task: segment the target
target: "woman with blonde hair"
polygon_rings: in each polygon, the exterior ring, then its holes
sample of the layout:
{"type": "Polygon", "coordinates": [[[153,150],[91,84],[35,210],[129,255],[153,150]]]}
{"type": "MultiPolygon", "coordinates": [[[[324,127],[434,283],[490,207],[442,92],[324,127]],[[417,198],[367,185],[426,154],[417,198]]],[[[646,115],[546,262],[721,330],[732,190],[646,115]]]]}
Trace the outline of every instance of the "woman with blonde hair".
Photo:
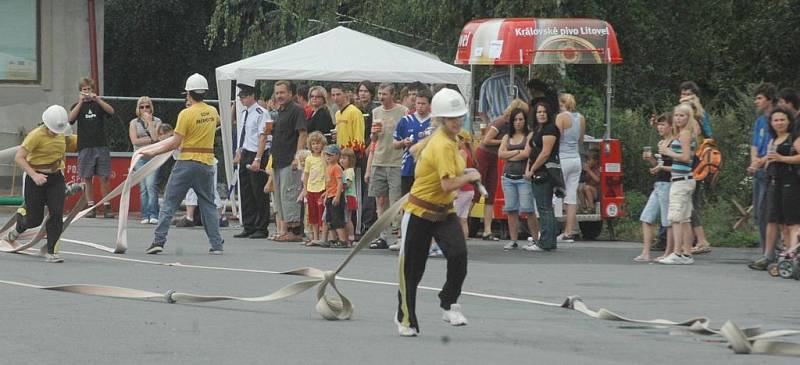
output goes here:
{"type": "Polygon", "coordinates": [[[564,93],[559,96],[560,113],[557,119],[557,125],[562,128],[562,135],[559,141],[559,158],[565,184],[565,196],[563,200],[566,212],[565,224],[563,233],[556,238],[560,242],[574,242],[574,235],[577,219],[577,192],[582,170],[582,163],[580,153],[580,147],[583,143],[585,131],[585,119],[580,113],[576,112],[576,101],[572,94],[564,93]],[[560,118],[562,123],[558,125],[560,118]]]}
{"type": "MultiPolygon", "coordinates": [[[[138,99],[135,112],[136,116],[129,123],[129,137],[135,151],[141,148],[152,144],[158,142],[158,130],[162,122],[159,118],[154,116],[154,108],[151,98],[147,96],[143,96],[138,99]]],[[[157,173],[153,173],[140,182],[139,186],[140,190],[141,220],[140,224],[157,224],[159,211],[158,198],[157,173]]],[[[134,167],[134,171],[140,169],[149,159],[142,157],[134,167]]]]}
{"type": "MultiPolygon", "coordinates": [[[[692,229],[696,239],[697,245],[692,248],[693,253],[698,254],[707,253],[711,251],[711,245],[707,239],[702,225],[701,216],[702,209],[704,184],[702,180],[697,182],[693,196],[693,208],[691,220],[692,229]]],[[[680,97],[681,103],[685,103],[691,106],[696,123],[693,129],[694,133],[698,136],[702,135],[706,138],[711,138],[711,132],[710,123],[708,120],[708,115],[705,111],[699,99],[695,94],[680,97]]]]}
{"type": "MultiPolygon", "coordinates": [[[[311,118],[309,119],[307,132],[310,133],[317,131],[325,135],[335,128],[330,112],[327,106],[328,102],[328,94],[324,87],[317,85],[310,87],[308,95],[309,104],[313,110],[311,118]]],[[[329,137],[328,142],[332,142],[329,137]]]]}
{"type": "Polygon", "coordinates": [[[694,263],[691,250],[692,246],[691,213],[693,208],[692,199],[696,184],[692,174],[693,151],[696,143],[696,135],[694,131],[698,128],[691,105],[687,103],[681,103],[673,109],[673,133],[674,137],[668,145],[659,145],[659,153],[673,160],[671,172],[671,183],[669,197],[668,219],[673,229],[674,249],[672,253],[665,252],[666,257],[657,262],[663,264],[684,265],[694,263]]]}

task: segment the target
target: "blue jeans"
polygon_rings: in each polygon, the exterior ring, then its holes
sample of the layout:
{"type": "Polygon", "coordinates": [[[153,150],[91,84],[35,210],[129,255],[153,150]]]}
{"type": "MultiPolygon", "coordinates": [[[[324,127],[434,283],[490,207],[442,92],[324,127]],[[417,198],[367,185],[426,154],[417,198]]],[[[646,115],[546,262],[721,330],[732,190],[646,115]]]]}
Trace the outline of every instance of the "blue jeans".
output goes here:
{"type": "Polygon", "coordinates": [[[533,189],[533,193],[539,215],[540,235],[540,239],[538,242],[539,247],[548,250],[556,249],[557,245],[556,238],[557,234],[556,227],[556,222],[553,205],[553,186],[548,177],[544,181],[532,183],[533,189]]]}
{"type": "Polygon", "coordinates": [[[504,212],[525,213],[532,213],[534,210],[534,201],[532,189],[530,181],[523,179],[512,179],[502,176],[501,179],[503,192],[505,200],[503,210],[504,212]]]}
{"type": "Polygon", "coordinates": [[[767,219],[766,212],[766,198],[767,186],[768,186],[765,169],[761,168],[755,172],[753,184],[753,218],[759,232],[759,244],[763,252],[765,248],[767,219]]]}
{"type": "Polygon", "coordinates": [[[168,180],[162,209],[159,214],[159,221],[155,231],[154,243],[162,246],[166,243],[167,235],[173,215],[190,187],[194,190],[198,198],[198,206],[205,231],[212,249],[222,250],[222,238],[219,232],[219,217],[214,200],[214,189],[215,182],[213,178],[216,167],[191,160],[177,160],[168,180]]]}
{"type": "Polygon", "coordinates": [[[648,200],[640,216],[640,221],[654,226],[658,221],[660,217],[661,227],[669,227],[670,225],[668,220],[669,196],[671,182],[658,181],[654,183],[654,188],[650,195],[648,200]]]}
{"type": "MultiPolygon", "coordinates": [[[[139,183],[141,214],[142,219],[147,219],[152,218],[157,219],[159,213],[157,180],[158,170],[149,175],[139,183]]],[[[134,171],[138,170],[148,162],[149,160],[141,158],[134,167],[134,171]]]]}

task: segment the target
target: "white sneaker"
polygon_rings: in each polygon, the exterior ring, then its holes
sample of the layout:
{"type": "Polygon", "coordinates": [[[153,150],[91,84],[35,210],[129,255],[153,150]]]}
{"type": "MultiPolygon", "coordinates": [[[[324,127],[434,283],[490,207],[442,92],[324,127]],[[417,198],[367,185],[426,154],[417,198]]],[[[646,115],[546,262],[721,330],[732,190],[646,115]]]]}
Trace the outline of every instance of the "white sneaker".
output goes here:
{"type": "Polygon", "coordinates": [[[400,249],[400,243],[394,243],[387,248],[392,251],[399,251],[400,249]]]}
{"type": "Polygon", "coordinates": [[[542,248],[535,243],[531,243],[526,246],[522,248],[525,250],[531,252],[545,252],[546,250],[542,248]]]}
{"type": "Polygon", "coordinates": [[[65,261],[56,254],[46,254],[45,256],[46,262],[51,263],[62,263],[65,261]]]}
{"type": "Polygon", "coordinates": [[[517,249],[519,246],[516,241],[512,241],[503,246],[503,249],[506,251],[510,250],[517,249]]]}
{"type": "Polygon", "coordinates": [[[461,306],[458,304],[452,304],[450,310],[444,310],[442,320],[447,322],[454,326],[462,326],[467,324],[467,320],[464,316],[461,311],[461,306]]]}
{"type": "Polygon", "coordinates": [[[149,219],[148,223],[152,225],[158,224],[158,219],[156,218],[152,218],[153,217],[149,218],[149,219]]]}
{"type": "Polygon", "coordinates": [[[141,224],[147,224],[149,223],[149,219],[147,218],[145,218],[141,220],[140,223],[141,224]]]}
{"type": "Polygon", "coordinates": [[[684,259],[675,253],[674,252],[669,255],[658,262],[659,264],[672,265],[678,265],[683,264],[684,260],[684,259]]]}
{"type": "Polygon", "coordinates": [[[682,264],[686,265],[690,265],[694,263],[694,260],[692,256],[681,256],[682,262],[682,264]]]}
{"type": "Polygon", "coordinates": [[[563,233],[558,236],[557,237],[557,243],[575,243],[574,236],[565,235],[567,234],[563,233]]]}
{"type": "Polygon", "coordinates": [[[393,317],[394,322],[397,326],[398,330],[398,332],[401,336],[408,337],[413,337],[417,336],[418,332],[417,330],[408,326],[403,325],[402,323],[397,320],[397,314],[395,314],[394,319],[393,317]]]}

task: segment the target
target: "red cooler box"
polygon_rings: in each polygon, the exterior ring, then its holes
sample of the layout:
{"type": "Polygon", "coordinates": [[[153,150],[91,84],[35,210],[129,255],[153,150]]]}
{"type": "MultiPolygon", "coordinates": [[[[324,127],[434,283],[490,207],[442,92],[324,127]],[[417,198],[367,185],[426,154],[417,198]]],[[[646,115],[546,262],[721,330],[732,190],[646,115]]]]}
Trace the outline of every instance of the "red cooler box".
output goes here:
{"type": "Polygon", "coordinates": [[[600,153],[601,181],[601,215],[603,219],[622,217],[624,213],[623,209],[624,197],[622,183],[623,172],[622,171],[622,162],[620,141],[615,139],[603,140],[600,145],[601,149],[600,153]]]}
{"type": "MultiPolygon", "coordinates": [[[[128,170],[132,154],[131,152],[111,152],[111,163],[110,190],[112,190],[117,186],[122,184],[128,175],[128,170]]],[[[80,179],[77,173],[77,153],[67,153],[64,172],[67,183],[79,183],[80,179]]],[[[132,212],[138,212],[140,208],[140,195],[138,183],[131,188],[129,210],[132,212]]],[[[93,201],[99,202],[102,197],[100,186],[100,178],[93,178],[93,201]]],[[[77,202],[80,196],[74,195],[68,198],[65,202],[64,210],[68,212],[77,202]]],[[[116,213],[119,209],[119,196],[111,200],[112,207],[116,213]]]]}

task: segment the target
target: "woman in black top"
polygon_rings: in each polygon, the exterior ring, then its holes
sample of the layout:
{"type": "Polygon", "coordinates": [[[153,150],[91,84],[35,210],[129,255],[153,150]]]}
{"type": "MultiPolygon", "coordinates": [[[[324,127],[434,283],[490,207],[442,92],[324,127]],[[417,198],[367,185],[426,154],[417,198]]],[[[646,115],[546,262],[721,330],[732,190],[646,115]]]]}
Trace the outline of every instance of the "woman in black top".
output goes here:
{"type": "Polygon", "coordinates": [[[768,162],[767,169],[767,222],[765,258],[768,263],[775,260],[775,243],[780,225],[786,225],[791,233],[784,244],[790,247],[789,251],[793,251],[798,243],[798,229],[800,229],[800,203],[800,182],[795,171],[796,167],[791,165],[800,164],[800,139],[796,139],[790,132],[795,121],[791,113],[781,108],[776,108],[770,114],[769,131],[772,137],[769,147],[769,152],[766,157],[768,162]]]}
{"type": "MultiPolygon", "coordinates": [[[[643,159],[650,163],[649,173],[655,176],[653,189],[640,216],[643,233],[643,246],[641,254],[633,260],[637,262],[650,262],[650,248],[653,237],[653,228],[658,224],[667,229],[667,246],[665,252],[672,252],[674,243],[672,228],[668,221],[669,195],[671,180],[671,169],[672,161],[670,157],[658,154],[653,155],[652,151],[643,151],[643,159]]],[[[658,146],[667,145],[673,140],[672,127],[672,113],[664,113],[657,119],[656,126],[659,134],[662,138],[658,146]]],[[[657,261],[665,257],[665,255],[656,259],[657,261]]]]}
{"type": "Polygon", "coordinates": [[[333,142],[330,135],[331,130],[335,128],[331,115],[327,107],[327,93],[324,87],[320,86],[312,86],[309,91],[308,100],[309,98],[309,104],[314,110],[308,124],[308,132],[309,134],[315,131],[318,131],[327,137],[329,144],[333,142]]]}
{"type": "Polygon", "coordinates": [[[534,212],[534,202],[531,184],[524,179],[528,159],[531,149],[529,141],[532,136],[528,127],[527,114],[522,108],[515,108],[509,115],[510,122],[508,134],[503,137],[498,151],[498,158],[505,161],[501,181],[505,200],[503,210],[506,214],[511,242],[504,246],[504,250],[517,249],[519,214],[527,214],[528,230],[534,239],[538,239],[538,220],[534,212]]]}
{"type": "Polygon", "coordinates": [[[556,239],[557,231],[552,201],[554,192],[553,185],[545,164],[549,162],[557,162],[560,132],[555,123],[553,111],[548,103],[541,101],[535,104],[534,109],[535,114],[534,133],[529,143],[531,148],[530,163],[525,174],[526,179],[531,180],[533,185],[533,193],[539,215],[540,231],[540,240],[536,243],[532,242],[523,249],[530,251],[549,251],[557,248],[556,239]]]}

